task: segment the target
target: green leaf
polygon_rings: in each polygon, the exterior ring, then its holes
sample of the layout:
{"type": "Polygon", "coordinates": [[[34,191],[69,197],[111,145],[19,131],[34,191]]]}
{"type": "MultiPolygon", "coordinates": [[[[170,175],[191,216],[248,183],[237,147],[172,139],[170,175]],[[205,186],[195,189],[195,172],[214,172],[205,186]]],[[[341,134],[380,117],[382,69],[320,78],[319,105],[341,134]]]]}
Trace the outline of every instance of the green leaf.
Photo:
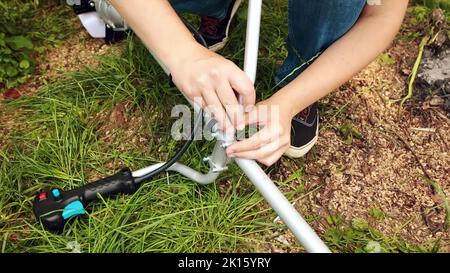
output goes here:
{"type": "Polygon", "coordinates": [[[18,78],[17,81],[18,83],[23,84],[26,82],[29,77],[29,75],[25,75],[25,76],[18,78]]]}
{"type": "Polygon", "coordinates": [[[247,13],[246,9],[238,9],[237,13],[237,17],[241,20],[246,21],[247,19],[247,13]]]}
{"type": "Polygon", "coordinates": [[[327,240],[336,245],[340,245],[339,244],[343,238],[345,232],[338,228],[331,228],[326,231],[325,236],[327,240]]]}
{"type": "Polygon", "coordinates": [[[369,253],[380,253],[382,252],[382,248],[380,244],[380,243],[370,240],[364,248],[365,251],[369,253]]]}
{"type": "Polygon", "coordinates": [[[7,89],[12,88],[16,86],[17,86],[17,81],[15,80],[7,80],[6,87],[7,89]]]}
{"type": "Polygon", "coordinates": [[[439,0],[424,0],[424,5],[431,9],[438,8],[439,6],[439,0]]]}
{"type": "Polygon", "coordinates": [[[28,60],[23,60],[19,63],[19,67],[23,69],[28,69],[30,66],[30,64],[28,60]]]}
{"type": "Polygon", "coordinates": [[[349,229],[345,230],[345,232],[344,237],[347,242],[353,242],[358,236],[359,232],[353,229],[349,229]]]}
{"type": "Polygon", "coordinates": [[[416,19],[417,23],[425,23],[428,19],[431,10],[424,6],[415,6],[412,11],[411,13],[414,17],[416,19]]]}
{"type": "Polygon", "coordinates": [[[363,135],[358,131],[355,129],[351,123],[346,123],[339,128],[339,129],[342,135],[346,138],[345,143],[349,145],[351,145],[353,142],[353,138],[358,138],[356,139],[364,140],[365,139],[363,135]]]}
{"type": "Polygon", "coordinates": [[[6,72],[9,77],[13,77],[17,75],[18,74],[18,70],[14,67],[13,66],[9,66],[6,68],[6,72]]]}
{"type": "Polygon", "coordinates": [[[33,48],[33,44],[31,40],[29,38],[22,36],[15,36],[11,37],[8,37],[6,40],[7,44],[13,49],[16,50],[25,48],[27,49],[31,49],[33,48]]]}
{"type": "Polygon", "coordinates": [[[326,219],[328,223],[328,224],[333,225],[338,225],[342,223],[342,218],[338,215],[329,215],[329,217],[328,215],[326,219]]]}
{"type": "Polygon", "coordinates": [[[35,47],[35,51],[40,54],[44,53],[45,51],[45,47],[41,46],[39,47],[35,47]]]}
{"type": "Polygon", "coordinates": [[[0,52],[5,54],[8,55],[12,54],[12,50],[7,47],[3,48],[0,48],[0,52]]]}
{"type": "Polygon", "coordinates": [[[384,53],[379,56],[379,62],[383,65],[390,65],[395,64],[395,60],[388,54],[386,53],[384,53]]]}
{"type": "Polygon", "coordinates": [[[351,145],[353,142],[353,136],[352,135],[348,135],[345,141],[345,142],[347,145],[351,145]]]}
{"type": "Polygon", "coordinates": [[[366,230],[370,227],[369,226],[366,220],[362,218],[354,218],[352,221],[352,226],[355,230],[362,231],[366,230]]]}
{"type": "Polygon", "coordinates": [[[369,213],[371,217],[372,217],[378,220],[382,220],[386,218],[386,216],[383,210],[382,210],[378,208],[372,208],[369,213]]]}

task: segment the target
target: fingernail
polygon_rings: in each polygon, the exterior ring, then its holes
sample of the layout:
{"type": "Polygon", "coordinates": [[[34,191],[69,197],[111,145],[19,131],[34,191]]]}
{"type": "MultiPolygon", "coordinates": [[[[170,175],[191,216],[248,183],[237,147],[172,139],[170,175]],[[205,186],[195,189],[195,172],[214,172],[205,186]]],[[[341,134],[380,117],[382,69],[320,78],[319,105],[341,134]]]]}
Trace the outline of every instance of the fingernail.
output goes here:
{"type": "Polygon", "coordinates": [[[248,112],[247,113],[252,111],[254,107],[253,105],[249,105],[251,106],[246,106],[244,110],[246,111],[244,112],[248,112]]]}
{"type": "Polygon", "coordinates": [[[239,130],[240,131],[245,129],[245,125],[242,123],[237,126],[237,130],[239,130]]]}

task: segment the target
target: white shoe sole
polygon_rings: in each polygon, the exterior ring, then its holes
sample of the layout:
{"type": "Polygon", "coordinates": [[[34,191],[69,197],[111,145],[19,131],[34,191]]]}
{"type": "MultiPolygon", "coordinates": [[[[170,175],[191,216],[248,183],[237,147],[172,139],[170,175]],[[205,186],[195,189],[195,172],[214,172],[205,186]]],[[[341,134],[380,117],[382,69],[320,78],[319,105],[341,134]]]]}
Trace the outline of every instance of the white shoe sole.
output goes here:
{"type": "Polygon", "coordinates": [[[306,155],[312,148],[316,143],[318,139],[318,127],[314,138],[308,143],[305,145],[301,147],[290,146],[288,149],[284,154],[286,156],[292,158],[300,158],[306,155]]]}
{"type": "Polygon", "coordinates": [[[231,23],[232,20],[242,2],[242,0],[236,0],[232,9],[229,22],[228,23],[225,33],[225,37],[224,38],[221,42],[217,43],[210,47],[208,49],[214,52],[218,51],[225,47],[225,46],[229,39],[229,30],[231,23]]]}
{"type": "Polygon", "coordinates": [[[317,142],[318,136],[316,136],[307,144],[301,147],[297,147],[291,146],[289,148],[284,154],[286,156],[292,158],[300,158],[307,154],[317,142]]]}

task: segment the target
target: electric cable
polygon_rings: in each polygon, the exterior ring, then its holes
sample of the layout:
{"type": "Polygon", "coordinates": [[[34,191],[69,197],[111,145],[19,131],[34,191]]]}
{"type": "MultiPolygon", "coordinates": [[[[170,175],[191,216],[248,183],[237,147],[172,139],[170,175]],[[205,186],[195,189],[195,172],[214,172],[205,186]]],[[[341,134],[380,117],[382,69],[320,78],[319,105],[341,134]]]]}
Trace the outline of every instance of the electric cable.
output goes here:
{"type": "MultiPolygon", "coordinates": [[[[195,132],[198,130],[202,123],[203,111],[204,110],[200,110],[195,119],[195,123],[190,133],[190,137],[182,146],[172,158],[167,161],[161,166],[154,170],[144,175],[139,177],[135,177],[134,180],[135,184],[139,185],[144,182],[150,180],[154,177],[161,173],[166,171],[174,164],[179,160],[193,142],[195,136],[195,132]]],[[[207,47],[207,44],[204,38],[198,30],[193,26],[184,18],[180,16],[181,21],[183,22],[188,29],[193,35],[197,42],[201,43],[205,47],[207,47]]]]}

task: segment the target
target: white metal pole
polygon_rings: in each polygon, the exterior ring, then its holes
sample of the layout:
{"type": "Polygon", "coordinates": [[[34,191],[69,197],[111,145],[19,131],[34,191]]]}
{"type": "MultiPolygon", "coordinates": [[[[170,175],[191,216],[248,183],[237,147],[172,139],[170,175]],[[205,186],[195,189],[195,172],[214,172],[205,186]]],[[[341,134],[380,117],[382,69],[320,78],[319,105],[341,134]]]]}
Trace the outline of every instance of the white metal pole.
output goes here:
{"type": "Polygon", "coordinates": [[[244,65],[244,70],[250,79],[253,83],[255,82],[257,67],[258,55],[259,41],[260,27],[262,4],[262,0],[250,0],[249,2],[247,23],[246,36],[245,48],[244,65]]]}
{"type": "Polygon", "coordinates": [[[314,253],[329,253],[331,252],[315,232],[301,216],[293,206],[280,191],[266,174],[254,160],[235,159],[236,162],[248,177],[268,203],[273,208],[280,218],[292,232],[299,242],[305,249],[307,252],[314,253]]]}
{"type": "MultiPolygon", "coordinates": [[[[279,216],[306,250],[307,252],[316,253],[328,253],[331,252],[315,232],[301,216],[255,161],[236,158],[235,161],[279,216]]],[[[255,81],[256,76],[259,42],[260,23],[261,19],[262,0],[250,0],[249,4],[247,28],[246,39],[246,45],[244,63],[244,70],[252,81],[255,81]]]]}
{"type": "MultiPolygon", "coordinates": [[[[298,240],[305,248],[309,252],[315,252],[326,253],[330,251],[304,219],[300,215],[255,161],[251,160],[235,159],[235,161],[249,178],[269,204],[293,233],[298,240]]],[[[249,0],[248,20],[247,24],[246,43],[244,62],[244,70],[252,82],[255,83],[258,57],[259,37],[262,3],[262,0],[249,0]]],[[[208,184],[213,182],[217,177],[220,172],[214,172],[214,170],[207,174],[203,175],[182,164],[176,163],[169,170],[178,172],[201,184],[208,184]]],[[[164,163],[161,163],[133,172],[133,177],[139,177],[161,166],[164,163]]],[[[188,99],[194,107],[196,113],[200,110],[199,106],[188,99]]],[[[222,157],[216,155],[210,160],[213,163],[222,157]]],[[[168,73],[167,69],[160,60],[156,59],[163,69],[168,73]]]]}

